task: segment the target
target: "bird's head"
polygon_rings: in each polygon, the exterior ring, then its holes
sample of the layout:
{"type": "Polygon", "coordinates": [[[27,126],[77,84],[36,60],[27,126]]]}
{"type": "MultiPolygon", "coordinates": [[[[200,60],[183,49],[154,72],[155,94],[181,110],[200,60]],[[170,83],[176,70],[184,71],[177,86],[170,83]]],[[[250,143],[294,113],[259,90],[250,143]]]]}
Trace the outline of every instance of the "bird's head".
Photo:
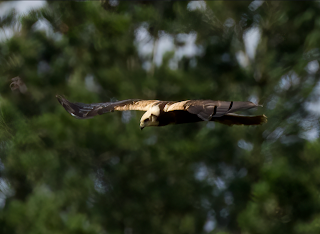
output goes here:
{"type": "Polygon", "coordinates": [[[159,125],[158,118],[159,114],[160,116],[160,110],[159,106],[153,106],[146,112],[144,114],[141,118],[140,121],[140,128],[141,130],[146,127],[153,126],[157,126],[159,125]]]}

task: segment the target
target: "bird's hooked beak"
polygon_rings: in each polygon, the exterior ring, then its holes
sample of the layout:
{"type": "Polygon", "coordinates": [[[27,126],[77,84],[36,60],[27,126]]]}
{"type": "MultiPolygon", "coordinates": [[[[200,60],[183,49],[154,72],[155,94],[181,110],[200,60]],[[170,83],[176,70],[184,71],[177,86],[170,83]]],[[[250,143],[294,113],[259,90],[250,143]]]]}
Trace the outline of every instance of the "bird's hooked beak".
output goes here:
{"type": "Polygon", "coordinates": [[[140,129],[143,130],[145,126],[145,124],[140,122],[140,129]]]}

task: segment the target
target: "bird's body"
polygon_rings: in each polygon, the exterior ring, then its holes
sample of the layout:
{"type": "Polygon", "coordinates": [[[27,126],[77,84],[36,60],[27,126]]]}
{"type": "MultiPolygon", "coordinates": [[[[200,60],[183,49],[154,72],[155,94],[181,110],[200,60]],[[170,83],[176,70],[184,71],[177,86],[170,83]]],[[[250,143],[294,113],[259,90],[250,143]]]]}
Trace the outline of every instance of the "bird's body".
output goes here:
{"type": "Polygon", "coordinates": [[[152,126],[165,126],[171,124],[177,124],[190,123],[204,121],[214,121],[229,125],[259,125],[267,121],[266,115],[250,116],[233,114],[237,111],[244,110],[260,106],[250,102],[215,101],[211,100],[190,100],[178,102],[168,101],[130,99],[116,102],[96,103],[91,104],[77,103],[73,103],[61,96],[57,95],[58,100],[63,107],[74,117],[82,119],[91,118],[108,112],[133,110],[146,111],[140,121],[140,128],[152,126]]]}

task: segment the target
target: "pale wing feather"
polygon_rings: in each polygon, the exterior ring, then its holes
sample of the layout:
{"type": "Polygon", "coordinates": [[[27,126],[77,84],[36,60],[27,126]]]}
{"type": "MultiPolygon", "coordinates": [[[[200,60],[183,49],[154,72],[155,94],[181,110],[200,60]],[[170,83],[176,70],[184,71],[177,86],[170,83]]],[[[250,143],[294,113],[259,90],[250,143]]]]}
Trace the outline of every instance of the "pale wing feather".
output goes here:
{"type": "Polygon", "coordinates": [[[186,104],[191,100],[185,100],[187,101],[174,102],[170,102],[167,104],[165,106],[163,110],[166,112],[178,110],[185,110],[186,108],[186,104]]]}
{"type": "Polygon", "coordinates": [[[114,110],[121,111],[135,110],[142,111],[146,111],[154,105],[160,101],[158,100],[138,100],[140,101],[135,101],[135,102],[131,104],[127,104],[123,106],[115,106],[114,110]]]}

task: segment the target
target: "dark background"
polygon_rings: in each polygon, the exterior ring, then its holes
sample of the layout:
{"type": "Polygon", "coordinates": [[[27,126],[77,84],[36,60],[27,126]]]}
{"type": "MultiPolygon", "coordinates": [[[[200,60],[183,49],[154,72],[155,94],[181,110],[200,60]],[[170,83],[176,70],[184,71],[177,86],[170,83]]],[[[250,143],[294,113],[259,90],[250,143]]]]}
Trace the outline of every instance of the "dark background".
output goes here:
{"type": "Polygon", "coordinates": [[[194,10],[187,1],[137,1],[53,2],[22,16],[9,11],[0,21],[1,30],[10,27],[18,28],[12,37],[0,42],[0,234],[87,233],[138,234],[217,233],[222,234],[253,233],[309,233],[320,233],[320,161],[318,92],[320,48],[320,2],[302,2],[276,1],[256,2],[209,1],[194,10]],[[205,122],[139,130],[140,112],[116,112],[86,120],[79,120],[72,117],[61,107],[55,98],[55,94],[62,94],[72,101],[91,103],[135,98],[169,100],[204,99],[242,101],[250,100],[265,106],[248,113],[268,115],[268,123],[258,127],[228,126],[205,122]],[[165,53],[159,63],[155,64],[160,42],[165,37],[175,42],[172,50],[165,53]],[[178,59],[177,52],[186,47],[188,35],[196,37],[195,46],[197,50],[178,59]],[[253,31],[259,40],[254,55],[248,56],[245,41],[253,48],[253,39],[245,40],[253,31]],[[20,89],[10,84],[17,75],[21,78],[20,89]],[[150,53],[142,53],[139,47],[149,44],[150,53]],[[36,28],[39,22],[45,23],[47,30],[36,28]]]}

